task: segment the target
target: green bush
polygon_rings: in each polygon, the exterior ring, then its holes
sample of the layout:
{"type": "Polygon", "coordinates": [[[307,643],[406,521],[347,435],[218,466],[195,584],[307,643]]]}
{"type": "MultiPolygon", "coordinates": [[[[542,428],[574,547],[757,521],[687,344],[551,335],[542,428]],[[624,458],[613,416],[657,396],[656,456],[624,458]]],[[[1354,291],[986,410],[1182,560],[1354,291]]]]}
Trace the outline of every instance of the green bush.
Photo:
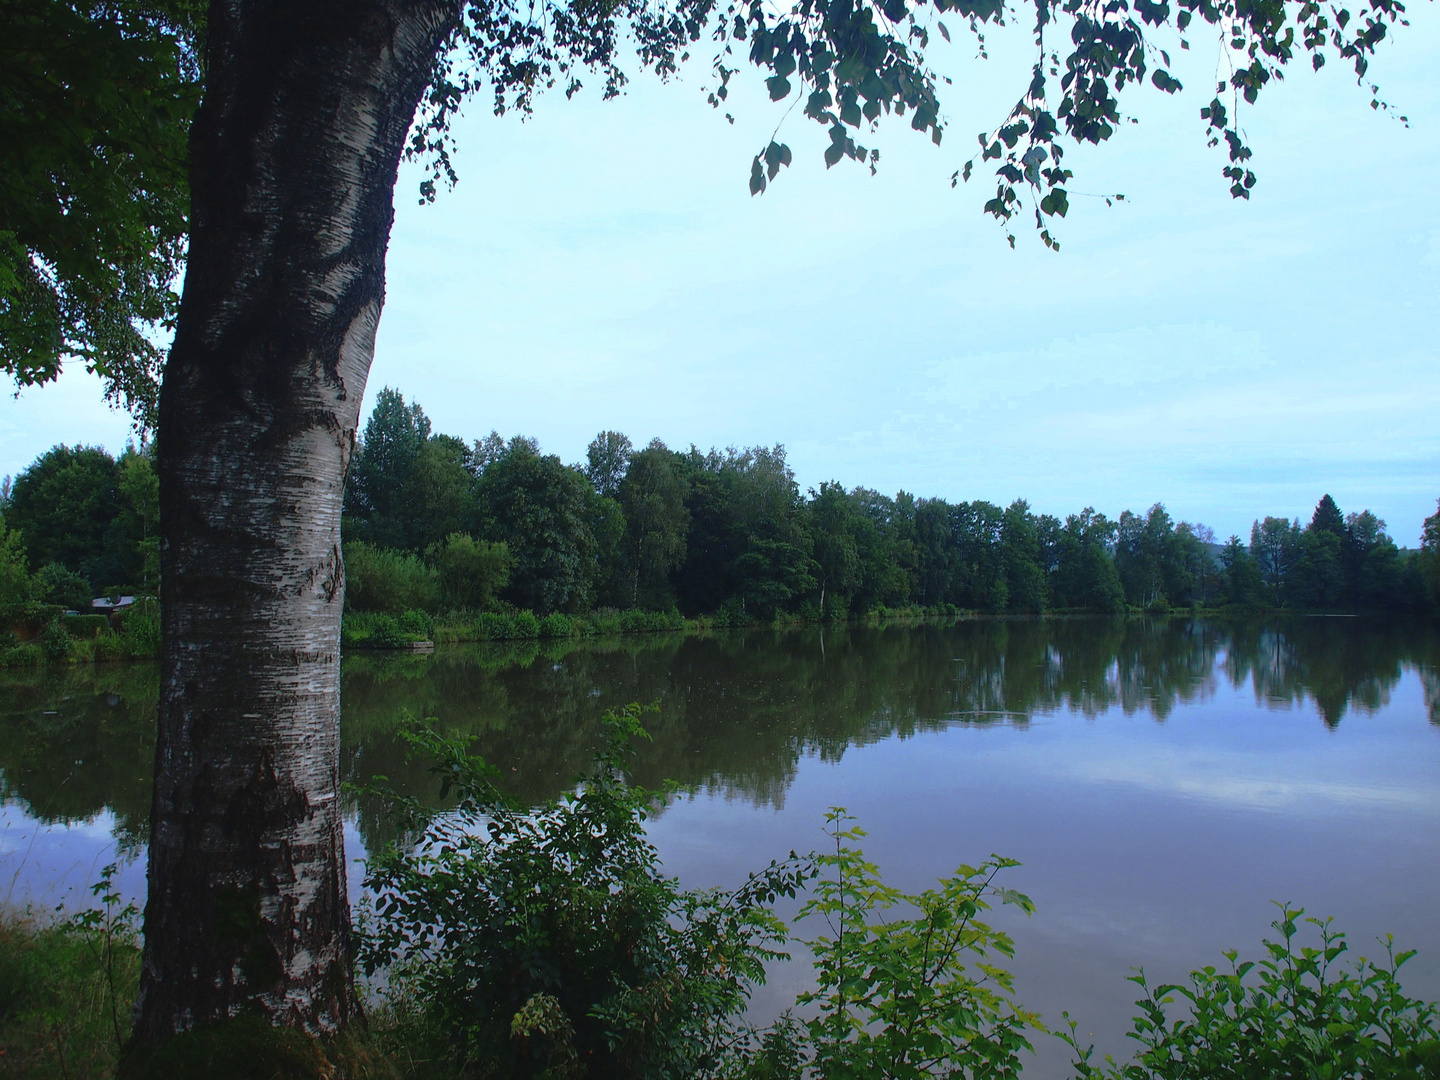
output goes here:
{"type": "Polygon", "coordinates": [[[346,608],[356,612],[382,612],[397,616],[410,609],[436,611],[439,597],[439,585],[436,573],[416,555],[374,547],[359,540],[344,544],[344,555],[346,578],[346,608]]]}
{"type": "MultiPolygon", "coordinates": [[[[116,634],[106,634],[86,642],[92,648],[92,659],[103,661],[121,660],[139,656],[153,655],[156,653],[136,652],[127,637],[116,634]]],[[[158,633],[154,651],[158,653],[158,633]]]]}
{"type": "Polygon", "coordinates": [[[80,614],[76,615],[63,615],[60,622],[69,634],[76,638],[95,638],[108,633],[110,629],[109,619],[105,615],[95,614],[80,614]]]}
{"type": "Polygon", "coordinates": [[[0,655],[0,666],[13,667],[19,667],[36,666],[44,662],[45,656],[43,651],[39,645],[34,643],[27,643],[6,648],[0,655]]]}
{"type": "Polygon", "coordinates": [[[612,608],[601,608],[590,613],[587,618],[592,633],[598,635],[607,635],[618,634],[622,632],[621,619],[621,612],[612,608]]]}
{"type": "Polygon", "coordinates": [[[50,562],[35,575],[35,582],[43,601],[81,612],[87,612],[95,595],[89,581],[83,576],[56,562],[50,562]]]}
{"type": "Polygon", "coordinates": [[[574,632],[574,625],[569,617],[561,613],[552,613],[539,622],[539,636],[546,638],[563,638],[573,636],[574,632]]]}
{"type": "Polygon", "coordinates": [[[161,647],[161,619],[158,599],[151,597],[143,597],[135,602],[123,615],[121,631],[128,653],[134,657],[151,657],[159,655],[161,647]]]}
{"type": "Polygon", "coordinates": [[[45,658],[53,662],[69,659],[74,651],[75,642],[60,619],[55,619],[47,626],[40,639],[40,648],[45,658]]]}
{"type": "Polygon", "coordinates": [[[629,609],[622,611],[611,608],[602,608],[582,617],[571,617],[579,632],[600,635],[610,635],[676,631],[684,629],[685,621],[677,611],[659,612],[641,609],[629,609]]]}
{"type": "Polygon", "coordinates": [[[481,640],[505,640],[515,636],[513,624],[509,616],[497,613],[483,613],[475,618],[476,636],[481,640]]]}
{"type": "Polygon", "coordinates": [[[713,624],[718,627],[741,627],[749,625],[751,621],[744,608],[743,601],[734,597],[727,599],[715,613],[712,618],[713,624]]]}
{"type": "Polygon", "coordinates": [[[813,1014],[809,1020],[780,1023],[766,1035],[772,1054],[778,1041],[788,1045],[789,1076],[919,1079],[934,1076],[1018,1076],[1021,1052],[1032,1050],[1026,1033],[1046,1031],[1036,1014],[1021,1009],[1012,998],[1012,977],[998,962],[1014,955],[1010,938],[978,919],[996,901],[1033,911],[1028,896],[995,885],[996,876],[1018,863],[995,856],[975,866],[963,865],[933,888],[912,896],[885,884],[855,842],[865,835],[841,808],[831,808],[826,819],[834,851],[814,857],[822,873],[798,919],[822,919],[831,933],[806,942],[814,957],[816,989],[800,994],[796,1003],[813,1014]]]}
{"type": "Polygon", "coordinates": [[[345,614],[342,620],[341,647],[360,648],[397,649],[418,641],[434,640],[435,626],[433,618],[425,612],[412,610],[397,616],[386,613],[365,612],[345,614]]]}
{"type": "Polygon", "coordinates": [[[11,917],[0,922],[0,1048],[0,1075],[19,1077],[111,1078],[130,1027],[130,1005],[138,984],[140,958],[136,929],[138,910],[121,902],[112,885],[116,866],[107,867],[94,891],[102,906],[49,926],[11,917]]]}
{"type": "Polygon", "coordinates": [[[455,608],[483,609],[492,605],[496,595],[508,585],[514,561],[506,544],[480,541],[466,534],[457,532],[448,536],[444,543],[430,549],[429,556],[435,568],[439,589],[444,602],[455,608]]]}
{"type": "Polygon", "coordinates": [[[793,895],[811,874],[803,859],[774,863],[733,892],[683,891],[661,871],[658,854],[644,832],[651,794],[629,786],[622,775],[627,743],[640,730],[638,705],[607,715],[608,745],[574,795],[535,810],[513,808],[495,789],[485,764],[467,755],[464,740],[448,740],[423,727],[408,729],[411,740],[438,761],[434,769],[461,798],[457,810],[427,820],[423,845],[381,854],[371,862],[367,884],[378,898],[363,935],[360,958],[367,973],[385,972],[390,992],[414,1002],[427,1028],[489,1076],[686,1077],[717,1075],[741,1030],[738,1018],[786,931],[767,906],[777,895],[793,895]]]}
{"type": "Polygon", "coordinates": [[[408,641],[397,620],[389,614],[380,613],[372,616],[364,643],[374,648],[391,649],[403,647],[408,641]]]}
{"type": "Polygon", "coordinates": [[[433,639],[435,631],[435,624],[433,618],[424,611],[412,609],[404,612],[397,621],[400,631],[411,640],[428,641],[433,639]]]}
{"type": "Polygon", "coordinates": [[[629,634],[634,633],[663,632],[683,629],[684,622],[677,612],[660,612],[637,609],[631,609],[618,614],[618,632],[629,634]]]}
{"type": "Polygon", "coordinates": [[[854,841],[863,835],[838,808],[827,816],[834,853],[774,861],[732,893],[681,890],[662,870],[644,829],[653,794],[629,786],[623,772],[628,740],[642,734],[639,705],[606,714],[607,745],[573,795],[535,810],[514,808],[493,786],[494,771],[466,753],[466,743],[410,723],[405,737],[434,759],[443,794],[458,793],[458,810],[428,815],[401,799],[403,832],[424,840],[376,857],[367,884],[377,899],[363,921],[361,961],[427,1040],[452,1046],[487,1075],[616,1078],[704,1077],[749,1080],[828,1078],[1014,1077],[1039,1020],[1013,1004],[1009,974],[996,961],[1012,955],[1010,939],[978,919],[993,900],[1031,909],[1024,895],[995,886],[995,877],[1014,862],[993,857],[977,867],[963,866],[933,889],[910,896],[885,885],[854,841]],[[810,1019],[786,1016],[763,1032],[745,1024],[742,1013],[753,988],[791,936],[770,908],[777,896],[793,896],[819,874],[799,918],[823,921],[831,932],[807,942],[815,958],[815,988],[797,1000],[810,1019]]]}
{"type": "Polygon", "coordinates": [[[1090,1064],[1092,1048],[1079,1048],[1074,1021],[1061,1037],[1077,1051],[1077,1076],[1107,1080],[1289,1080],[1365,1080],[1394,1077],[1421,1080],[1440,1078],[1440,1039],[1436,1005],[1407,997],[1398,983],[1398,971],[1414,952],[1395,953],[1391,937],[1383,939],[1384,961],[1378,964],[1362,957],[1348,967],[1336,963],[1349,949],[1344,934],[1332,929],[1330,919],[1305,918],[1317,943],[1311,946],[1297,941],[1304,910],[1278,903],[1282,916],[1272,923],[1280,940],[1263,940],[1264,954],[1258,961],[1240,961],[1237,950],[1225,950],[1229,971],[1208,967],[1190,973],[1188,984],[1150,984],[1143,970],[1130,978],[1144,991],[1130,1036],[1142,1045],[1133,1062],[1121,1067],[1108,1057],[1103,1067],[1090,1064]],[[1177,1018],[1172,1007],[1179,1000],[1187,1014],[1177,1018]]]}
{"type": "Polygon", "coordinates": [[[520,611],[511,617],[512,636],[521,639],[533,639],[540,636],[540,623],[538,619],[531,611],[520,611]]]}

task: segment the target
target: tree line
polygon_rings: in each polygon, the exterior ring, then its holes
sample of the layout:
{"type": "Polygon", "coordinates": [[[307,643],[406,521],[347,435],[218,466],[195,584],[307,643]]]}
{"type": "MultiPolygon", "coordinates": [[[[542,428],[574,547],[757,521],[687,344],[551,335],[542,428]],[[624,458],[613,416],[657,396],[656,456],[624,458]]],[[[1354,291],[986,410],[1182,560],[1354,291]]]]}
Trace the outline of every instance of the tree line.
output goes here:
{"type": "Polygon", "coordinates": [[[1162,504],[1112,519],[1089,507],[1061,518],[1033,512],[1023,498],[1003,507],[984,501],[956,502],[826,482],[802,495],[781,446],[674,451],[657,439],[638,450],[624,434],[604,430],[590,443],[584,463],[566,464],[528,437],[491,435],[472,441],[433,432],[422,407],[388,387],[380,392],[347,475],[344,523],[352,605],[364,609],[426,607],[435,611],[509,604],[538,614],[587,612],[598,607],[635,608],[745,623],[777,618],[845,619],[888,608],[1004,613],[1160,611],[1199,605],[1327,611],[1435,612],[1440,594],[1440,510],[1426,521],[1420,551],[1401,551],[1370,510],[1344,515],[1329,494],[1321,498],[1308,524],[1274,516],[1255,522],[1248,543],[1236,535],[1221,544],[1204,525],[1174,521],[1162,504]]]}
{"type": "MultiPolygon", "coordinates": [[[[1346,514],[1325,494],[1308,523],[1270,515],[1254,523],[1249,538],[1219,542],[1205,525],[1174,521],[1162,504],[1111,518],[1089,507],[1063,518],[1033,512],[1023,498],[1003,507],[982,500],[956,502],[826,482],[802,495],[782,446],[674,451],[656,439],[638,450],[621,432],[603,431],[590,443],[584,463],[566,464],[525,436],[464,439],[435,433],[422,407],[389,387],[380,391],[348,472],[344,505],[349,608],[358,612],[511,610],[579,614],[607,608],[674,613],[726,622],[843,619],[894,609],[1004,613],[1161,611],[1194,606],[1422,614],[1440,611],[1440,509],[1425,522],[1419,551],[1401,551],[1371,511],[1346,514]]],[[[158,591],[158,489],[151,447],[128,447],[117,459],[100,447],[59,445],[43,454],[0,492],[0,605],[10,619],[35,604],[86,611],[93,596],[158,591]]]]}

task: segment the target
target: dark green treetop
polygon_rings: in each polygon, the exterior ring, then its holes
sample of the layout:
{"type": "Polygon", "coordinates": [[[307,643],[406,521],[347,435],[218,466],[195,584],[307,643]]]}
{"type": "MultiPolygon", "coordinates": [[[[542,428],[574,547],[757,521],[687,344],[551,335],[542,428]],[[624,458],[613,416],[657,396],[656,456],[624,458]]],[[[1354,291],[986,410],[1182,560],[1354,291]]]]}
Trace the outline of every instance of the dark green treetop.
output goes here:
{"type": "MultiPolygon", "coordinates": [[[[626,606],[669,607],[671,600],[668,575],[684,561],[690,516],[685,504],[687,488],[674,454],[657,438],[644,449],[631,455],[615,497],[623,514],[624,530],[621,546],[622,572],[629,587],[628,594],[622,589],[620,598],[626,606]]],[[[602,497],[606,491],[597,485],[602,497]]]]}
{"type": "Polygon", "coordinates": [[[106,537],[122,510],[118,464],[102,447],[58,445],[42,455],[17,477],[6,516],[11,527],[20,530],[34,571],[53,561],[85,576],[95,588],[105,588],[125,572],[108,557],[106,537]]]}
{"type": "Polygon", "coordinates": [[[1317,504],[1310,525],[1310,530],[1327,532],[1342,538],[1347,535],[1346,523],[1344,517],[1332,496],[1325,494],[1317,504]]]}
{"type": "Polygon", "coordinates": [[[602,556],[596,526],[605,519],[596,504],[610,502],[595,493],[580,470],[564,465],[557,456],[540,454],[533,440],[517,437],[509,442],[506,452],[485,467],[476,490],[489,541],[506,544],[513,563],[505,598],[521,606],[545,615],[558,610],[585,610],[593,601],[602,556]]]}
{"type": "Polygon", "coordinates": [[[392,547],[406,547],[403,524],[407,518],[408,488],[431,433],[431,423],[418,403],[407,404],[402,394],[388,386],[380,390],[346,478],[345,514],[362,523],[361,538],[392,547]]]}

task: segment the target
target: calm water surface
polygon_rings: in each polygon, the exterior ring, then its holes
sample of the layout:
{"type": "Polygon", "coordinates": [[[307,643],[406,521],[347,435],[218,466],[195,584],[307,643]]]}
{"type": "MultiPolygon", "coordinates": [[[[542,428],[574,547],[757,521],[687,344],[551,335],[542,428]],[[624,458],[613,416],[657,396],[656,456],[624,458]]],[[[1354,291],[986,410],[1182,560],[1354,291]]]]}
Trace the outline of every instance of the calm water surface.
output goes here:
{"type": "MultiPolygon", "coordinates": [[[[1254,953],[1280,899],[1335,917],[1356,950],[1373,955],[1378,933],[1421,952],[1404,970],[1410,993],[1440,999],[1440,634],[1345,618],[1238,624],[1173,618],[1162,621],[1047,620],[653,637],[519,650],[457,648],[426,658],[354,655],[343,666],[343,771],[358,782],[378,773],[423,798],[435,794],[424,764],[406,761],[395,727],[401,713],[435,717],[446,727],[467,731],[517,794],[537,801],[563,791],[597,746],[599,712],[631,700],[661,705],[635,765],[639,782],[681,781],[692,791],[673,800],[650,829],[670,869],[688,886],[733,885],[769,858],[821,845],[824,809],[844,804],[870,833],[865,846],[892,882],[914,890],[993,851],[1022,860],[1009,881],[1037,902],[1033,918],[997,917],[1015,936],[1018,997],[1053,1021],[1067,1008],[1103,1051],[1123,1055],[1134,987],[1123,980],[1134,965],[1168,981],[1234,947],[1254,953]]],[[[123,888],[141,894],[157,679],[148,665],[0,675],[0,903],[73,906],[118,850],[123,888]]],[[[346,835],[352,856],[389,838],[383,814],[360,799],[346,835]]],[[[778,969],[755,1008],[777,1010],[805,983],[807,964],[778,969]]],[[[1027,1077],[1062,1076],[1065,1056],[1045,1045],[1027,1077]]]]}

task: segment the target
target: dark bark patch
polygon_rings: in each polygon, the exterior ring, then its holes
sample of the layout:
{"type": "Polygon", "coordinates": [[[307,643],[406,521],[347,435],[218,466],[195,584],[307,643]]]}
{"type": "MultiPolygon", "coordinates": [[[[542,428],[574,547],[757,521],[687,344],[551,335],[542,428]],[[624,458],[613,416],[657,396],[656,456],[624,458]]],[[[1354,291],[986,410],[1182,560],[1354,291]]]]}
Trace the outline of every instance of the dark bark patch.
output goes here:
{"type": "Polygon", "coordinates": [[[221,954],[233,957],[233,966],[239,973],[246,991],[252,994],[282,990],[284,981],[284,967],[278,952],[268,938],[261,910],[261,890],[255,885],[216,889],[213,902],[214,906],[215,945],[221,954]]]}

